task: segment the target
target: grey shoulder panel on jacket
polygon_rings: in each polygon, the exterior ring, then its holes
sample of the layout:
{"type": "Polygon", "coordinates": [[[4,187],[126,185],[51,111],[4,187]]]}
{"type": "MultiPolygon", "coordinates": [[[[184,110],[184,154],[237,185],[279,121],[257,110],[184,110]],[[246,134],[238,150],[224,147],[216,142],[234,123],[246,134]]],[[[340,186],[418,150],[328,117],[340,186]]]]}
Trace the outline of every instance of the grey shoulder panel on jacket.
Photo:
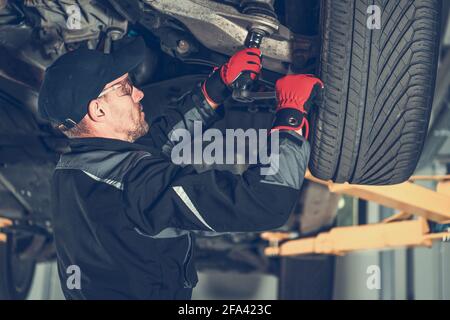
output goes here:
{"type": "Polygon", "coordinates": [[[271,171],[270,169],[271,174],[266,174],[260,183],[272,184],[289,187],[299,191],[303,183],[305,173],[308,165],[310,154],[310,146],[308,141],[303,137],[292,131],[285,132],[292,138],[280,138],[279,148],[279,152],[276,157],[277,161],[273,161],[271,171]]]}
{"type": "Polygon", "coordinates": [[[93,151],[77,154],[63,154],[60,159],[55,169],[56,170],[64,170],[73,169],[82,171],[92,179],[108,184],[118,189],[123,190],[123,180],[128,171],[136,165],[140,160],[151,156],[150,152],[142,151],[134,151],[122,152],[102,150],[93,151]]]}

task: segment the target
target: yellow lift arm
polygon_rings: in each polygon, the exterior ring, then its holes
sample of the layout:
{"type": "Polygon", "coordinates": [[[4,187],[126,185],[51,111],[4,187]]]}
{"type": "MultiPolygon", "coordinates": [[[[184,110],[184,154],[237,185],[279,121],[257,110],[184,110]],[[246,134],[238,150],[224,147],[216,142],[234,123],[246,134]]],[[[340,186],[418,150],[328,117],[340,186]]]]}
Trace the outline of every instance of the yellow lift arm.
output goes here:
{"type": "Polygon", "coordinates": [[[450,239],[450,232],[434,233],[429,233],[427,219],[442,224],[450,223],[450,175],[444,176],[419,176],[413,177],[407,182],[400,184],[388,186],[367,186],[346,184],[338,184],[317,179],[307,172],[306,178],[314,182],[327,185],[331,192],[353,196],[401,211],[378,224],[332,228],[329,232],[320,233],[315,237],[299,239],[293,239],[293,233],[266,232],[261,235],[263,239],[269,241],[269,246],[265,250],[266,255],[274,255],[285,256],[309,254],[329,254],[342,255],[349,252],[362,250],[391,248],[398,247],[425,246],[430,247],[435,239],[450,239]],[[417,180],[437,180],[438,184],[436,191],[412,183],[417,180]],[[414,215],[418,215],[419,219],[404,221],[414,215]]]}
{"type": "MultiPolygon", "coordinates": [[[[0,228],[5,228],[11,226],[13,224],[11,220],[2,218],[0,218],[0,228]]],[[[5,242],[6,240],[6,234],[2,233],[0,233],[0,242],[5,242]]]]}

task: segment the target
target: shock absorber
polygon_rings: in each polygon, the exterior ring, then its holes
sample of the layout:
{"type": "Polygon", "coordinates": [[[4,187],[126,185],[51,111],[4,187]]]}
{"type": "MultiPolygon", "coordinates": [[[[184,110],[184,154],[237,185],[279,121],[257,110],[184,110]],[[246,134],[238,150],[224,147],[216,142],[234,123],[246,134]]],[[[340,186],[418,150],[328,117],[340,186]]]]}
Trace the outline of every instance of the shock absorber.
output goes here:
{"type": "MultiPolygon", "coordinates": [[[[278,26],[277,14],[275,13],[273,5],[275,0],[242,0],[241,3],[242,13],[258,17],[253,24],[249,26],[248,33],[245,42],[245,46],[249,48],[259,48],[264,37],[268,36],[277,31],[273,26],[278,26]],[[262,21],[267,20],[271,23],[261,23],[262,21]]],[[[244,72],[233,84],[233,99],[244,102],[248,102],[248,91],[252,81],[251,76],[249,72],[244,72]]]]}
{"type": "Polygon", "coordinates": [[[277,19],[277,15],[275,14],[274,5],[275,0],[241,0],[241,1],[240,5],[242,9],[242,13],[251,15],[255,15],[263,17],[269,17],[275,19],[277,19]]]}

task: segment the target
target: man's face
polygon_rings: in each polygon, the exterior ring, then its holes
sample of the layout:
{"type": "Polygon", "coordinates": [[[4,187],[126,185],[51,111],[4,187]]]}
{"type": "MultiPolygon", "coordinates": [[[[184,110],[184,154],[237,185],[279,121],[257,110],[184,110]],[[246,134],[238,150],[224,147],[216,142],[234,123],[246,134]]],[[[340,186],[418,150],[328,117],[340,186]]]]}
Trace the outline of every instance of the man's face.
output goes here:
{"type": "Polygon", "coordinates": [[[107,106],[107,121],[109,126],[118,134],[122,135],[124,134],[128,137],[130,141],[134,141],[148,132],[149,126],[145,119],[145,113],[143,112],[143,108],[140,102],[144,98],[144,93],[140,90],[132,85],[128,73],[107,84],[102,92],[100,97],[107,106]]]}

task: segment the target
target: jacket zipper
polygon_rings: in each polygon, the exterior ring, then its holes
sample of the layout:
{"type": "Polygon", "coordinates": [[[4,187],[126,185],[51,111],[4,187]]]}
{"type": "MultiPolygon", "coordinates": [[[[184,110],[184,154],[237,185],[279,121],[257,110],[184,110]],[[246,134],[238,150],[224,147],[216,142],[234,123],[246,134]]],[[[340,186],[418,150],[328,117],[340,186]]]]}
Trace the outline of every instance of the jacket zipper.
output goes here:
{"type": "Polygon", "coordinates": [[[188,276],[188,269],[189,263],[192,257],[192,238],[191,233],[189,233],[187,234],[188,238],[188,247],[184,260],[183,264],[184,268],[184,288],[192,288],[192,283],[189,281],[188,276]]]}

